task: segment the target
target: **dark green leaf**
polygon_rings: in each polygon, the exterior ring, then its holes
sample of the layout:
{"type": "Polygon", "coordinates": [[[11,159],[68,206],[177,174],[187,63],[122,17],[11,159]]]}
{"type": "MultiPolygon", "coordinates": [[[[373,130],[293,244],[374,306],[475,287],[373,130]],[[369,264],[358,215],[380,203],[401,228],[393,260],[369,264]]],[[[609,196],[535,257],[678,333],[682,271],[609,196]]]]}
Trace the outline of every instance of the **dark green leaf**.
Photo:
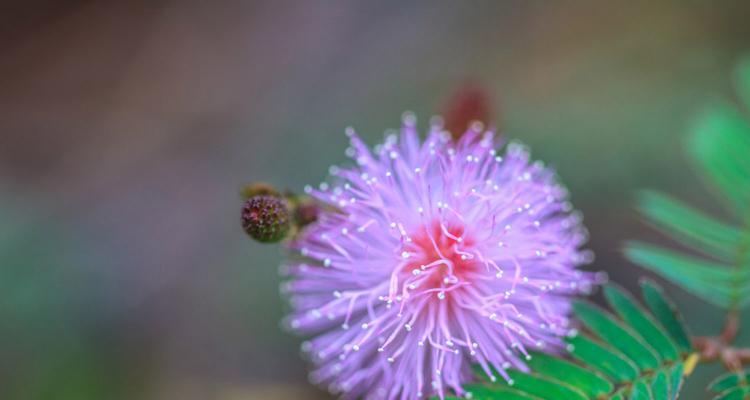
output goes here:
{"type": "Polygon", "coordinates": [[[633,387],[629,400],[651,400],[652,398],[651,392],[648,384],[643,380],[639,380],[633,387]]]}
{"type": "Polygon", "coordinates": [[[538,353],[533,355],[532,359],[528,363],[530,369],[538,373],[560,381],[565,382],[576,388],[592,399],[613,392],[614,385],[601,376],[571,362],[542,353],[538,353]]]}
{"type": "Polygon", "coordinates": [[[489,387],[477,384],[465,385],[465,390],[471,393],[474,400],[495,400],[499,399],[514,400],[549,400],[547,399],[541,398],[528,394],[521,393],[512,388],[500,386],[489,387]]]}
{"type": "Polygon", "coordinates": [[[637,378],[639,372],[637,367],[629,360],[615,351],[605,347],[584,335],[579,334],[567,340],[572,347],[571,352],[574,357],[580,360],[585,364],[592,367],[619,382],[631,381],[637,378]]]}
{"type": "Polygon", "coordinates": [[[683,383],[684,381],[684,369],[682,364],[677,364],[671,369],[669,378],[670,384],[670,399],[675,400],[677,399],[683,383]]]}
{"type": "Polygon", "coordinates": [[[736,388],[725,391],[713,398],[713,400],[748,400],[750,397],[750,387],[736,387],[736,388]]]}
{"type": "Polygon", "coordinates": [[[654,377],[651,383],[651,391],[654,399],[661,400],[669,400],[669,384],[667,375],[664,370],[660,370],[654,377]]]}
{"type": "Polygon", "coordinates": [[[596,306],[586,302],[574,302],[574,309],[576,314],[590,330],[630,359],[640,368],[645,370],[656,369],[659,365],[659,361],[650,347],[634,332],[596,306]]]}
{"type": "Polygon", "coordinates": [[[713,399],[728,400],[745,400],[750,399],[750,371],[745,371],[741,372],[731,372],[720,376],[713,381],[709,386],[707,390],[720,393],[713,399]]]}
{"type": "Polygon", "coordinates": [[[663,329],[658,324],[640,305],[636,300],[622,289],[612,284],[608,284],[604,289],[604,294],[613,310],[636,332],[648,343],[656,350],[661,360],[677,360],[679,356],[676,346],[663,329]]]}
{"type": "Polygon", "coordinates": [[[692,350],[692,346],[681,316],[677,311],[673,304],[666,298],[661,288],[652,281],[644,278],[640,283],[642,288],[644,300],[651,311],[656,318],[667,331],[675,342],[680,350],[686,353],[692,350]]]}
{"type": "Polygon", "coordinates": [[[515,370],[509,370],[508,372],[513,382],[512,387],[524,393],[533,395],[545,399],[587,400],[587,397],[580,391],[568,385],[567,383],[542,376],[536,373],[525,373],[515,370]]]}
{"type": "Polygon", "coordinates": [[[750,371],[745,371],[739,373],[735,372],[731,372],[720,376],[713,381],[708,387],[709,391],[717,392],[721,392],[734,387],[739,386],[742,384],[747,385],[750,380],[750,371]]]}

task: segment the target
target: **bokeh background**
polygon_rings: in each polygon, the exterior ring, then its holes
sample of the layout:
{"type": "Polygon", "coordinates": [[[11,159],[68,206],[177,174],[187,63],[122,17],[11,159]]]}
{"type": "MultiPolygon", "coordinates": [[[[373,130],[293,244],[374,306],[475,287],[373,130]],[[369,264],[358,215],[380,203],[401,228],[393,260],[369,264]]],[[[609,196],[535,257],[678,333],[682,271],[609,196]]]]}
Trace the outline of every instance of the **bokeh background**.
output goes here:
{"type": "MultiPolygon", "coordinates": [[[[599,270],[609,271],[611,278],[633,289],[643,271],[625,261],[619,249],[626,238],[663,239],[643,224],[632,209],[634,192],[640,188],[659,188],[722,216],[683,155],[681,143],[693,115],[714,98],[731,96],[731,65],[750,51],[750,3],[743,1],[532,2],[528,1],[415,2],[289,1],[29,1],[4,1],[0,6],[0,399],[327,399],[328,395],[306,384],[306,366],[297,353],[300,339],[282,332],[278,322],[287,307],[278,294],[279,247],[259,245],[247,239],[239,227],[240,186],[261,179],[292,190],[320,181],[331,164],[345,162],[343,127],[353,124],[370,144],[378,143],[387,128],[397,127],[402,111],[413,110],[426,121],[467,81],[484,88],[492,97],[492,115],[504,134],[530,143],[536,156],[555,166],[572,191],[574,204],[584,212],[599,270]]],[[[669,292],[685,311],[695,333],[711,334],[721,325],[722,313],[669,285],[669,292]]],[[[703,386],[720,370],[709,366],[688,383],[684,399],[707,399],[703,386]]],[[[750,327],[746,324],[742,340],[750,340],[750,327]]]]}

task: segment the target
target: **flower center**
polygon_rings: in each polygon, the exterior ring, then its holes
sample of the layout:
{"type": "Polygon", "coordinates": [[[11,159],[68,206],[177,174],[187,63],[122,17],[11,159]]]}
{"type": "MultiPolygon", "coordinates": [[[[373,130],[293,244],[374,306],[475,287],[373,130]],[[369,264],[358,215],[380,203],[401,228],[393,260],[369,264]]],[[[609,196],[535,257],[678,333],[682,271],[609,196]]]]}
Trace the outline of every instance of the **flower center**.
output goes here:
{"type": "Polygon", "coordinates": [[[466,276],[475,269],[475,256],[464,250],[472,247],[474,240],[465,234],[465,227],[461,224],[453,224],[447,225],[440,222],[434,222],[428,225],[423,226],[411,237],[411,241],[407,247],[409,258],[403,270],[411,273],[411,277],[405,281],[406,288],[412,292],[427,293],[434,292],[442,301],[448,292],[466,284],[466,276]]]}

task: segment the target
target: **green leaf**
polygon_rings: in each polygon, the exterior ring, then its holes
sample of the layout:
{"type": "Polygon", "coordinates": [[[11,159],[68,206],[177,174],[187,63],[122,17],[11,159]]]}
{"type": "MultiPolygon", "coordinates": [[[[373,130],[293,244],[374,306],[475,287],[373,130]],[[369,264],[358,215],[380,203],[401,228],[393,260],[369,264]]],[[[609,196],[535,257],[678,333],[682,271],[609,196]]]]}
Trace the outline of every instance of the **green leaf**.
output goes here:
{"type": "Polygon", "coordinates": [[[637,332],[641,337],[655,349],[660,356],[661,360],[677,360],[679,356],[678,350],[665,331],[658,324],[640,305],[640,304],[620,287],[611,284],[604,288],[604,294],[610,306],[619,316],[637,332]]]}
{"type": "Polygon", "coordinates": [[[750,127],[736,107],[727,103],[720,103],[714,105],[696,119],[693,128],[693,134],[688,142],[688,151],[700,168],[711,184],[719,190],[718,196],[720,200],[728,204],[729,209],[744,221],[748,213],[748,203],[750,199],[750,160],[747,156],[750,152],[750,127]]]}
{"type": "Polygon", "coordinates": [[[653,224],[665,234],[672,237],[685,245],[692,246],[710,256],[714,256],[726,262],[732,262],[736,255],[736,251],[741,239],[741,231],[734,227],[718,221],[668,196],[652,191],[643,191],[638,198],[638,210],[653,224]]]}
{"type": "MultiPolygon", "coordinates": [[[[586,302],[574,302],[574,314],[584,323],[585,333],[572,332],[567,339],[569,359],[547,354],[533,353],[527,365],[531,372],[524,372],[511,369],[506,371],[510,382],[485,383],[479,387],[480,398],[505,399],[512,398],[554,400],[564,399],[569,400],[675,400],[684,380],[685,371],[690,372],[696,359],[679,315],[659,287],[646,280],[643,284],[643,296],[649,309],[644,309],[632,296],[617,286],[606,285],[604,292],[615,313],[608,312],[586,302]],[[508,392],[516,395],[530,397],[509,397],[508,392]]],[[[485,373],[476,366],[475,372],[481,379],[485,373]]]]}
{"type": "Polygon", "coordinates": [[[526,393],[520,392],[512,388],[499,386],[490,387],[476,384],[465,385],[465,390],[472,394],[472,399],[481,400],[495,400],[499,398],[509,400],[546,400],[546,399],[537,397],[526,393]]]}
{"type": "Polygon", "coordinates": [[[742,384],[747,385],[750,380],[750,371],[745,371],[743,372],[733,372],[727,373],[716,378],[713,382],[709,384],[708,389],[710,391],[717,392],[721,392],[734,387],[742,385],[742,384]]]}
{"type": "Polygon", "coordinates": [[[572,356],[590,367],[594,368],[612,378],[617,382],[624,382],[636,379],[639,372],[637,367],[634,363],[618,353],[599,344],[592,339],[584,335],[578,335],[569,339],[568,342],[571,346],[571,352],[572,356]]]}
{"type": "Polygon", "coordinates": [[[740,372],[733,372],[727,373],[718,377],[708,386],[707,391],[714,392],[720,393],[713,399],[728,400],[745,400],[750,399],[750,371],[744,371],[740,372]]]}
{"type": "Polygon", "coordinates": [[[655,376],[651,384],[651,391],[654,399],[670,399],[669,394],[669,384],[667,374],[664,370],[660,370],[655,376]]]}
{"type": "MultiPolygon", "coordinates": [[[[692,250],[701,252],[706,258],[693,256],[642,244],[629,244],[625,251],[630,260],[653,271],[688,291],[717,306],[736,312],[750,304],[750,124],[738,107],[727,102],[720,102],[710,106],[694,120],[687,142],[687,152],[715,195],[736,218],[733,224],[722,222],[667,196],[652,192],[646,192],[639,196],[639,211],[660,231],[692,250]]],[[[750,59],[746,59],[737,68],[735,81],[737,90],[746,107],[746,111],[750,113],[750,59]]]]}
{"type": "Polygon", "coordinates": [[[669,279],[708,301],[722,307],[729,307],[732,300],[732,288],[735,277],[734,272],[727,266],[715,263],[708,262],[689,256],[659,247],[640,243],[634,242],[626,245],[625,252],[629,259],[669,279]]]}
{"type": "Polygon", "coordinates": [[[677,399],[683,383],[684,383],[684,369],[682,364],[677,364],[671,369],[670,374],[670,400],[675,400],[677,399]]]}
{"type": "Polygon", "coordinates": [[[714,400],[747,400],[750,396],[750,388],[746,387],[736,387],[738,388],[731,389],[721,393],[712,399],[714,400]]]}
{"type": "Polygon", "coordinates": [[[640,368],[646,370],[650,370],[655,368],[659,365],[659,361],[650,347],[634,332],[619,322],[612,316],[592,304],[585,302],[575,302],[573,306],[577,316],[584,322],[588,328],[629,358],[640,368]]]}
{"type": "Polygon", "coordinates": [[[650,389],[648,385],[645,381],[641,380],[635,384],[631,393],[630,400],[652,400],[652,395],[650,389]]]}
{"type": "Polygon", "coordinates": [[[587,400],[587,396],[579,390],[570,386],[565,382],[542,376],[535,373],[525,373],[515,370],[509,370],[508,373],[512,380],[514,386],[522,390],[526,393],[547,399],[587,400]]]}
{"type": "Polygon", "coordinates": [[[683,353],[691,351],[692,346],[683,321],[681,316],[672,302],[667,299],[661,288],[654,282],[648,279],[642,279],[640,283],[642,289],[644,300],[653,315],[667,331],[678,347],[683,353]]]}
{"type": "Polygon", "coordinates": [[[579,390],[589,398],[594,398],[612,392],[614,388],[614,384],[595,372],[588,370],[569,361],[551,356],[543,353],[535,353],[527,364],[535,372],[563,382],[566,382],[579,390]]]}

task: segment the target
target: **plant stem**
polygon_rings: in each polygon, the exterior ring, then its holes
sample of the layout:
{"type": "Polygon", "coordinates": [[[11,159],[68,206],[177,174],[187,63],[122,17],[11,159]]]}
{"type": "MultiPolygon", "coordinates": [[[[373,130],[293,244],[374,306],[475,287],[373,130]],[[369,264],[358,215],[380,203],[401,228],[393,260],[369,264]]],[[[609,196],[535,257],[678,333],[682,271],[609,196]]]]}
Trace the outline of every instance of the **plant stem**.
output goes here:
{"type": "Polygon", "coordinates": [[[724,344],[728,345],[732,343],[737,336],[739,329],[739,313],[735,310],[730,310],[727,315],[722,333],[721,333],[720,337],[724,344]]]}
{"type": "MultiPolygon", "coordinates": [[[[750,233],[742,237],[737,253],[736,264],[734,269],[735,277],[733,284],[731,304],[727,313],[723,329],[719,335],[711,337],[694,337],[693,341],[702,362],[710,362],[718,360],[730,371],[741,371],[744,364],[750,363],[750,348],[738,348],[731,346],[738,334],[740,326],[740,297],[742,284],[743,268],[749,265],[750,257],[750,233]]],[[[750,213],[745,224],[750,232],[750,213]]]]}
{"type": "Polygon", "coordinates": [[[739,315],[734,309],[727,314],[727,317],[722,331],[718,336],[700,337],[695,337],[693,340],[694,344],[697,349],[700,356],[700,361],[705,362],[721,361],[726,368],[731,371],[741,371],[743,364],[750,362],[750,348],[737,348],[732,346],[732,342],[736,339],[739,329],[739,315]]]}

